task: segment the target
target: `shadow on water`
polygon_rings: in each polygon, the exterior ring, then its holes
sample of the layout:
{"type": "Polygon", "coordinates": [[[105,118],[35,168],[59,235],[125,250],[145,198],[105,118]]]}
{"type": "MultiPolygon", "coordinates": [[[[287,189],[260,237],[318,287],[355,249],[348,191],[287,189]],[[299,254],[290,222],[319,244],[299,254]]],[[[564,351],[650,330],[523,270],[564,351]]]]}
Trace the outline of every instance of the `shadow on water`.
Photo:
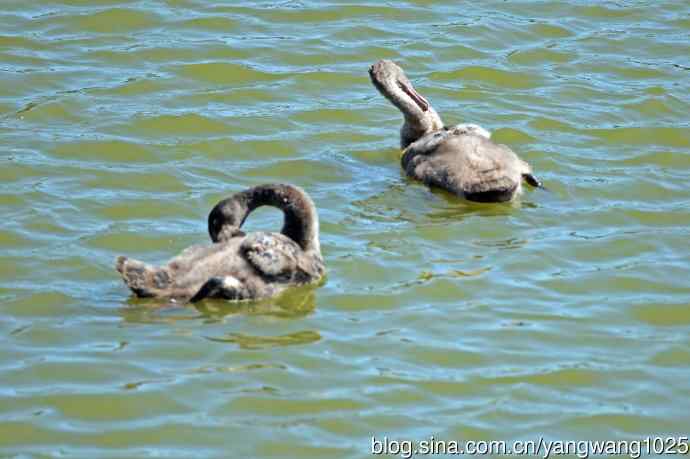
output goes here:
{"type": "Polygon", "coordinates": [[[275,347],[280,347],[313,343],[321,340],[321,336],[318,332],[311,330],[303,330],[297,332],[276,336],[259,336],[240,333],[231,333],[221,337],[205,337],[207,340],[220,343],[237,344],[241,349],[254,350],[275,347]]]}
{"type": "Polygon", "coordinates": [[[445,190],[438,188],[430,188],[429,192],[440,199],[440,201],[435,201],[432,205],[431,209],[426,213],[425,217],[437,221],[444,221],[442,220],[456,221],[470,216],[493,217],[499,217],[508,216],[513,214],[522,207],[523,203],[519,200],[503,203],[486,203],[470,201],[459,197],[445,190]]]}
{"type": "Polygon", "coordinates": [[[130,324],[160,324],[167,323],[171,324],[182,321],[199,321],[203,324],[212,324],[221,323],[233,316],[239,315],[254,316],[270,316],[287,319],[306,317],[316,309],[316,291],[317,286],[311,285],[291,288],[275,298],[257,301],[250,301],[234,302],[217,299],[211,299],[192,304],[172,302],[170,300],[129,298],[121,310],[121,314],[124,322],[130,324]]]}
{"type": "Polygon", "coordinates": [[[319,286],[301,286],[292,288],[275,298],[260,301],[244,302],[233,302],[218,300],[205,300],[193,305],[207,323],[218,322],[229,316],[240,314],[253,315],[266,315],[288,319],[294,319],[307,316],[316,309],[316,294],[315,290],[319,286]]]}
{"type": "Polygon", "coordinates": [[[430,188],[416,181],[403,177],[403,182],[396,182],[387,184],[384,189],[364,199],[353,201],[353,205],[359,210],[355,212],[359,217],[378,222],[399,222],[403,220],[410,222],[427,221],[439,222],[448,221],[457,221],[470,217],[503,217],[512,215],[522,208],[533,208],[538,206],[524,197],[515,201],[504,203],[484,203],[469,201],[459,197],[445,190],[437,188],[430,188]]]}

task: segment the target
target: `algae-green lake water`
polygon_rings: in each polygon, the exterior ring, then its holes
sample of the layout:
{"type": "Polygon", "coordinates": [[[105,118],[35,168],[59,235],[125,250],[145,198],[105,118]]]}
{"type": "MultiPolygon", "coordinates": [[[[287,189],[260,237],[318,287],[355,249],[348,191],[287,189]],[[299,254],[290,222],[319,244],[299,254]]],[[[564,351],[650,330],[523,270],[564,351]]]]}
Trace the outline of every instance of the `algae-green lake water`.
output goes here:
{"type": "MultiPolygon", "coordinates": [[[[0,17],[0,457],[371,458],[371,436],[410,440],[586,440],[688,435],[690,422],[690,3],[683,1],[401,1],[316,1],[88,0],[45,1],[3,0],[0,17]],[[328,278],[319,288],[295,290],[274,300],[246,305],[215,301],[186,306],[132,298],[113,268],[115,256],[124,254],[161,264],[191,244],[207,242],[206,215],[216,202],[234,192],[265,182],[288,182],[304,187],[318,205],[328,278]],[[395,60],[448,123],[479,123],[530,163],[548,190],[529,190],[514,204],[471,204],[407,179],[399,166],[400,113],[371,86],[366,69],[379,58],[395,60]]],[[[279,230],[282,216],[276,210],[262,209],[251,216],[248,229],[279,230]]]]}

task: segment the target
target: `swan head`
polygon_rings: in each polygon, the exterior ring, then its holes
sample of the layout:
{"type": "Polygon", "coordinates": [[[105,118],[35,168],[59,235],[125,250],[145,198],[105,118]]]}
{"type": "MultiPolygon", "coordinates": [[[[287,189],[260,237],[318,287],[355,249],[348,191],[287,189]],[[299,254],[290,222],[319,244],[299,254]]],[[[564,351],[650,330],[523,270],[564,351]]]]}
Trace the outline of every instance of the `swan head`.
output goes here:
{"type": "Polygon", "coordinates": [[[212,210],[208,218],[208,228],[209,234],[213,242],[222,242],[230,239],[238,235],[244,234],[239,230],[249,212],[247,201],[243,196],[240,195],[234,199],[229,199],[219,202],[212,210]]]}
{"type": "Polygon", "coordinates": [[[427,133],[442,128],[443,124],[440,117],[430,104],[427,99],[417,92],[411,82],[407,77],[401,67],[389,60],[381,60],[370,66],[369,73],[372,83],[377,89],[384,96],[401,111],[405,119],[401,134],[401,147],[403,148],[427,133]]]}
{"type": "Polygon", "coordinates": [[[369,72],[373,84],[383,95],[391,100],[396,106],[400,103],[410,110],[415,112],[419,116],[428,111],[430,106],[429,102],[420,94],[414,88],[412,84],[405,74],[401,67],[389,60],[381,60],[371,66],[369,72]]]}

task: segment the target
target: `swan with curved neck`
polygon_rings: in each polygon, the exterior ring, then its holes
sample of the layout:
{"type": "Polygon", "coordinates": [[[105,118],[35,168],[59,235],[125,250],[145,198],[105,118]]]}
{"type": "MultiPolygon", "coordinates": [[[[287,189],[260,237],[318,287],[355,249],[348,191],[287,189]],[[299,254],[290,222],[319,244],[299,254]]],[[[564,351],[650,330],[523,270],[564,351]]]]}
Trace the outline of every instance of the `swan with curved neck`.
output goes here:
{"type": "Polygon", "coordinates": [[[517,156],[509,147],[492,142],[488,131],[474,124],[459,124],[455,126],[444,126],[440,117],[428,101],[416,91],[401,68],[390,60],[381,60],[370,67],[369,74],[372,82],[379,92],[402,112],[404,120],[400,133],[400,145],[403,150],[401,163],[408,176],[421,181],[430,186],[439,187],[470,200],[484,202],[497,202],[510,201],[521,193],[523,180],[533,186],[541,187],[541,182],[532,174],[531,167],[517,156]]]}
{"type": "Polygon", "coordinates": [[[190,246],[164,266],[156,267],[122,256],[117,258],[116,267],[127,286],[138,296],[197,301],[206,298],[223,298],[231,300],[249,300],[267,298],[278,294],[290,286],[318,282],[326,272],[320,249],[318,216],[313,202],[303,190],[291,185],[275,185],[271,184],[254,187],[220,201],[208,216],[208,228],[213,244],[190,246]],[[253,210],[264,205],[276,207],[284,212],[284,224],[280,233],[258,232],[247,234],[241,231],[242,224],[253,210]]]}

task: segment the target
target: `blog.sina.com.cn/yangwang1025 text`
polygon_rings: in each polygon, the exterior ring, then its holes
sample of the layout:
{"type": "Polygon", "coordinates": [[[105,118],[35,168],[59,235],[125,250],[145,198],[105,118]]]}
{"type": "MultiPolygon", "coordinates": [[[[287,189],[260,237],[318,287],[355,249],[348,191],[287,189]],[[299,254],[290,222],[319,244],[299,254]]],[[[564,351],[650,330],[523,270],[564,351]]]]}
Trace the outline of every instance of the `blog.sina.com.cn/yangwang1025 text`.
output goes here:
{"type": "Polygon", "coordinates": [[[538,456],[544,459],[562,455],[575,456],[581,459],[588,459],[592,456],[611,455],[619,456],[624,455],[633,459],[637,459],[644,455],[686,455],[690,450],[688,436],[649,437],[639,440],[562,441],[558,440],[546,440],[542,437],[537,440],[520,440],[511,442],[501,441],[448,441],[436,439],[432,436],[427,439],[419,441],[389,439],[385,436],[378,438],[374,436],[371,440],[370,454],[375,455],[395,456],[408,459],[414,456],[437,455],[513,455],[538,456]]]}

